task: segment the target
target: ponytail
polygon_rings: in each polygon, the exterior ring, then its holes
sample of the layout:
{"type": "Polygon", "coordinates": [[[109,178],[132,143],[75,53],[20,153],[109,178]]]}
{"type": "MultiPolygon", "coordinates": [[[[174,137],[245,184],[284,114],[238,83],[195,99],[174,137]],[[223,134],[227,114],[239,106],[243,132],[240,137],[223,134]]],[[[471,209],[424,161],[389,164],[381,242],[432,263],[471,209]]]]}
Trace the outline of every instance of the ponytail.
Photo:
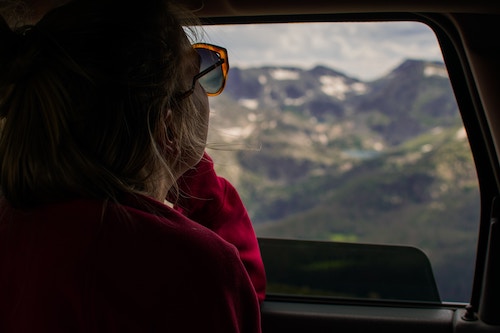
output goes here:
{"type": "Polygon", "coordinates": [[[71,141],[69,123],[72,111],[70,95],[63,76],[53,69],[57,66],[65,67],[67,63],[60,54],[53,52],[55,47],[37,26],[25,26],[12,31],[2,18],[0,24],[0,51],[0,78],[0,182],[3,195],[16,207],[31,206],[49,199],[57,199],[74,194],[66,188],[62,191],[56,180],[62,176],[71,184],[70,178],[74,178],[63,165],[70,149],[76,148],[71,141]]]}

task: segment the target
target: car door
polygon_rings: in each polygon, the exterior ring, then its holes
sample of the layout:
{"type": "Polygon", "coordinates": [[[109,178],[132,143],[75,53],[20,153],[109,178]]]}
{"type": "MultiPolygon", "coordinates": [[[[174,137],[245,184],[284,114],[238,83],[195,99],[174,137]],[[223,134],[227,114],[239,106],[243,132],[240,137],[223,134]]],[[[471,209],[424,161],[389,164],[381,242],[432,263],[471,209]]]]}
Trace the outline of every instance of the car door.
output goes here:
{"type": "MultiPolygon", "coordinates": [[[[258,40],[275,35],[260,30],[265,24],[278,25],[282,32],[273,42],[278,47],[300,42],[283,25],[312,23],[333,24],[344,22],[372,25],[373,32],[378,24],[421,23],[433,31],[442,56],[442,63],[418,59],[407,59],[374,79],[360,79],[327,66],[305,69],[285,62],[294,56],[290,53],[270,64],[260,65],[242,62],[232,66],[226,91],[213,105],[212,142],[225,142],[212,153],[220,173],[231,179],[242,194],[254,221],[268,277],[268,293],[262,308],[262,327],[264,332],[333,332],[352,331],[417,332],[500,331],[500,298],[498,284],[498,125],[498,64],[498,17],[485,9],[457,14],[452,6],[436,12],[397,11],[388,3],[363,7],[364,11],[335,14],[331,6],[322,10],[319,4],[306,14],[285,15],[288,5],[275,9],[270,1],[269,16],[244,15],[249,6],[240,7],[242,15],[206,16],[203,21],[212,38],[232,38],[231,29],[250,24],[259,33],[252,35],[239,34],[242,43],[256,43],[245,49],[236,42],[227,49],[238,56],[251,53],[256,59],[266,52],[258,40]],[[336,95],[335,100],[312,92],[314,79],[322,84],[322,89],[336,95]],[[322,163],[311,163],[312,158],[294,155],[308,150],[316,152],[315,161],[324,156],[322,163]],[[341,145],[343,155],[335,155],[335,144],[341,145]],[[305,90],[310,91],[308,104],[303,103],[305,90]],[[361,116],[347,119],[346,114],[360,112],[361,116]],[[316,147],[326,140],[330,149],[316,147]],[[311,176],[301,182],[292,182],[307,174],[311,176]],[[241,177],[242,172],[252,173],[250,178],[241,177]],[[238,137],[237,141],[227,141],[227,136],[238,137]],[[435,78],[444,72],[445,81],[435,78]],[[369,229],[372,237],[363,238],[369,229]],[[411,76],[418,72],[426,78],[411,76]],[[376,151],[378,140],[383,149],[376,151]]],[[[307,35],[311,44],[325,42],[312,32],[307,35]]],[[[381,40],[379,46],[371,44],[364,51],[384,46],[381,40]]],[[[419,38],[409,30],[406,39],[419,38]]],[[[265,4],[258,13],[267,13],[265,4]]]]}

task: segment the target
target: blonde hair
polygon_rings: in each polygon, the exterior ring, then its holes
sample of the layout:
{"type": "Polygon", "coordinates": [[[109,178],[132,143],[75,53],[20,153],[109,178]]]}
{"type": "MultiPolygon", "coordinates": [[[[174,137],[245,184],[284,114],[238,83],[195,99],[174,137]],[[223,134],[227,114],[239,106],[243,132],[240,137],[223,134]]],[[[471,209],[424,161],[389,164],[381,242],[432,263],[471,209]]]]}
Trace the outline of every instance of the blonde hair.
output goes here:
{"type": "Polygon", "coordinates": [[[169,176],[175,182],[171,167],[192,159],[193,149],[203,144],[196,135],[201,115],[189,98],[179,101],[175,97],[180,90],[183,74],[181,70],[182,51],[188,41],[183,26],[195,24],[194,18],[185,11],[164,0],[133,1],[93,0],[75,0],[49,12],[35,25],[12,29],[0,18],[0,183],[2,194],[14,207],[27,207],[74,197],[87,197],[118,200],[122,193],[155,194],[161,177],[169,176]]]}

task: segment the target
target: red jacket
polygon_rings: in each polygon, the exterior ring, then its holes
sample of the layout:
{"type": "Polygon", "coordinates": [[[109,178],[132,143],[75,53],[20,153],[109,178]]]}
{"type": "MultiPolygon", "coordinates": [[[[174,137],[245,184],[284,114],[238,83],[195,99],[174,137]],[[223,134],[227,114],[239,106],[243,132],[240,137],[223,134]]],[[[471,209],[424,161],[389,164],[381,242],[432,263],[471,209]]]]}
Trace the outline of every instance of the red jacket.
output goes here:
{"type": "Polygon", "coordinates": [[[180,196],[174,208],[189,218],[211,229],[231,244],[235,245],[246,268],[249,273],[261,303],[265,299],[266,280],[264,267],[256,236],[250,219],[237,191],[227,180],[216,175],[212,159],[206,153],[197,166],[183,175],[178,182],[180,192],[180,196]]]}
{"type": "Polygon", "coordinates": [[[120,205],[92,200],[75,200],[42,206],[27,212],[15,210],[4,201],[0,202],[0,333],[45,332],[243,332],[260,333],[260,316],[258,299],[249,274],[258,263],[249,264],[246,247],[238,251],[239,243],[233,245],[225,241],[215,233],[182,215],[165,205],[147,197],[126,197],[120,205]],[[248,263],[249,273],[238,256],[248,263]]]}

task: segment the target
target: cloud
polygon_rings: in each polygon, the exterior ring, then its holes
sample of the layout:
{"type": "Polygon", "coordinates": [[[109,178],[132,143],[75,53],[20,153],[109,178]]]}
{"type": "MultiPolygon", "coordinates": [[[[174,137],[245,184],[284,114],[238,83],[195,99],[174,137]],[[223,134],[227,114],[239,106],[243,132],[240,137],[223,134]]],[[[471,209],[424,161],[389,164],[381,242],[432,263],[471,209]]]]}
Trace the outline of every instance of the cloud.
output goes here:
{"type": "Polygon", "coordinates": [[[204,41],[225,46],[229,52],[231,66],[252,67],[267,65],[296,66],[304,68],[310,68],[316,65],[325,65],[348,75],[365,80],[371,80],[384,75],[407,58],[442,61],[442,55],[435,35],[429,27],[420,22],[368,22],[364,23],[311,23],[204,26],[204,41]]]}

